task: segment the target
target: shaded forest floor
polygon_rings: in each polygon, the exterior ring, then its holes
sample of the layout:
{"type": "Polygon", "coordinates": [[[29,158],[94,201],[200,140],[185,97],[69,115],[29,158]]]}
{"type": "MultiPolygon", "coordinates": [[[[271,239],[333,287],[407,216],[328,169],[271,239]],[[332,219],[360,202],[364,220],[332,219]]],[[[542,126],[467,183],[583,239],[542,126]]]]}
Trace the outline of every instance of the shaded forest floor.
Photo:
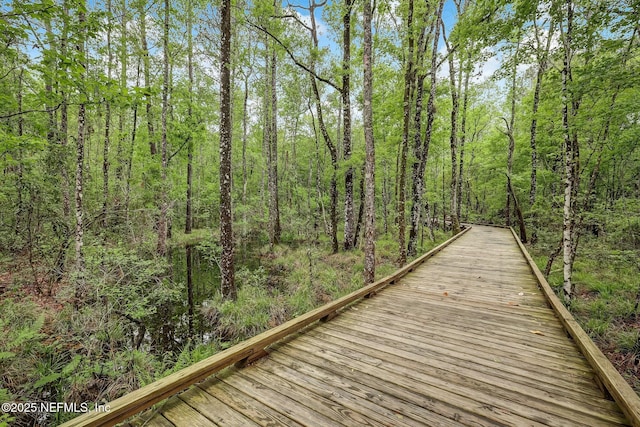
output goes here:
{"type": "MultiPolygon", "coordinates": [[[[640,313],[638,309],[640,298],[640,250],[629,247],[621,249],[622,245],[612,244],[603,236],[584,236],[580,243],[574,269],[573,279],[575,286],[576,296],[568,308],[583,328],[638,394],[640,394],[640,313]]],[[[540,243],[529,248],[540,269],[544,271],[549,255],[553,250],[549,239],[542,234],[540,243]]],[[[558,256],[547,280],[559,295],[563,281],[562,270],[562,258],[558,256]]]]}

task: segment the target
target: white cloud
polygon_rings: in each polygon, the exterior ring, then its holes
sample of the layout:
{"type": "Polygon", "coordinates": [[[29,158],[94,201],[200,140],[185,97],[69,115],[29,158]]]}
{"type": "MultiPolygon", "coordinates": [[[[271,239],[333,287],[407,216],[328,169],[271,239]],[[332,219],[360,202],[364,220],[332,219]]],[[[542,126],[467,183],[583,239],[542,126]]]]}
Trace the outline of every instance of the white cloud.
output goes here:
{"type": "MultiPolygon", "coordinates": [[[[315,22],[318,36],[322,36],[328,34],[328,27],[321,17],[316,14],[315,18],[315,22]]],[[[304,15],[297,11],[292,11],[303,23],[309,27],[311,27],[311,18],[310,14],[304,15]]]]}
{"type": "Polygon", "coordinates": [[[482,61],[475,71],[473,78],[474,83],[480,83],[484,82],[492,77],[496,71],[498,71],[502,66],[502,59],[500,54],[495,52],[489,48],[484,48],[482,54],[483,58],[486,58],[486,60],[482,61]]]}

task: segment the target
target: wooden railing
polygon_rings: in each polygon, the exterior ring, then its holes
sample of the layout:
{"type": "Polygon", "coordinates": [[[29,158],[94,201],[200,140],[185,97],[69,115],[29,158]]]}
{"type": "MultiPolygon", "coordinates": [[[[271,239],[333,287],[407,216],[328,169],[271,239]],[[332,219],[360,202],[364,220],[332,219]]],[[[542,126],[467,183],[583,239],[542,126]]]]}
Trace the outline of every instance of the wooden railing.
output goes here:
{"type": "Polygon", "coordinates": [[[640,398],[602,352],[594,343],[559,299],[537,266],[513,229],[510,229],[528,263],[531,270],[535,276],[542,291],[550,306],[555,312],[568,335],[572,337],[578,347],[596,373],[598,385],[615,400],[625,415],[634,427],[640,427],[640,398]]]}
{"type": "Polygon", "coordinates": [[[291,320],[197,363],[141,388],[111,402],[108,411],[100,412],[91,411],[65,423],[62,427],[83,426],[109,426],[126,419],[177,393],[233,364],[243,365],[266,355],[265,348],[319,320],[328,320],[345,307],[363,298],[370,297],[387,285],[392,284],[457,239],[471,228],[467,228],[455,236],[388,276],[343,297],[291,320]]]}

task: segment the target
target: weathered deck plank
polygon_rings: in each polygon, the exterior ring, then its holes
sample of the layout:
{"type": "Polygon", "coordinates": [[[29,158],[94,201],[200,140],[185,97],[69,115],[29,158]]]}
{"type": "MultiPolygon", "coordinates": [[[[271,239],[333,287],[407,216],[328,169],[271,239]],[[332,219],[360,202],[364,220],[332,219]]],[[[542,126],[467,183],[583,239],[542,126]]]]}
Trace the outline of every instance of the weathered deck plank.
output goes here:
{"type": "Polygon", "coordinates": [[[569,320],[562,318],[562,324],[538,287],[539,278],[509,229],[475,227],[394,285],[381,290],[374,296],[342,311],[331,321],[315,325],[270,347],[269,356],[241,369],[229,368],[159,407],[158,412],[148,425],[163,427],[186,425],[339,426],[348,425],[393,426],[515,425],[520,426],[607,426],[639,424],[634,415],[636,402],[626,389],[621,392],[630,403],[624,412],[617,403],[604,397],[596,381],[591,354],[585,356],[563,327],[569,320]],[[633,415],[630,423],[623,412],[633,415]]]}

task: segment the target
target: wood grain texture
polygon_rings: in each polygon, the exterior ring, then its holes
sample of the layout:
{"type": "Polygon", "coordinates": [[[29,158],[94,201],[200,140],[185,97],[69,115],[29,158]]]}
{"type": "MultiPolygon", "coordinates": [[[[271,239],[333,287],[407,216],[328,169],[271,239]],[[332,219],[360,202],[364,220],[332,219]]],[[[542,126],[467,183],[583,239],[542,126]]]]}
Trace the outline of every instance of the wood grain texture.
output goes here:
{"type": "Polygon", "coordinates": [[[512,229],[512,234],[528,263],[539,284],[544,295],[567,331],[576,342],[581,351],[594,369],[596,374],[609,393],[613,397],[634,427],[640,427],[640,400],[635,392],[605,356],[584,331],[555,294],[520,240],[512,229]]]}
{"type": "MultiPolygon", "coordinates": [[[[617,379],[610,379],[590,341],[572,329],[574,320],[566,313],[555,309],[558,302],[548,297],[528,256],[509,229],[477,226],[428,257],[430,262],[413,263],[397,273],[340,301],[349,303],[326,306],[303,319],[325,319],[320,323],[302,322],[307,328],[276,328],[267,356],[245,366],[242,362],[227,368],[162,405],[148,424],[161,427],[188,425],[335,426],[485,426],[502,425],[525,426],[603,426],[638,425],[634,417],[638,397],[621,386],[622,400],[612,401],[603,395],[596,378],[607,387],[618,387],[617,379]]],[[[249,356],[266,347],[261,340],[257,348],[254,341],[249,356]]],[[[233,364],[248,357],[243,352],[233,364]]]]}

